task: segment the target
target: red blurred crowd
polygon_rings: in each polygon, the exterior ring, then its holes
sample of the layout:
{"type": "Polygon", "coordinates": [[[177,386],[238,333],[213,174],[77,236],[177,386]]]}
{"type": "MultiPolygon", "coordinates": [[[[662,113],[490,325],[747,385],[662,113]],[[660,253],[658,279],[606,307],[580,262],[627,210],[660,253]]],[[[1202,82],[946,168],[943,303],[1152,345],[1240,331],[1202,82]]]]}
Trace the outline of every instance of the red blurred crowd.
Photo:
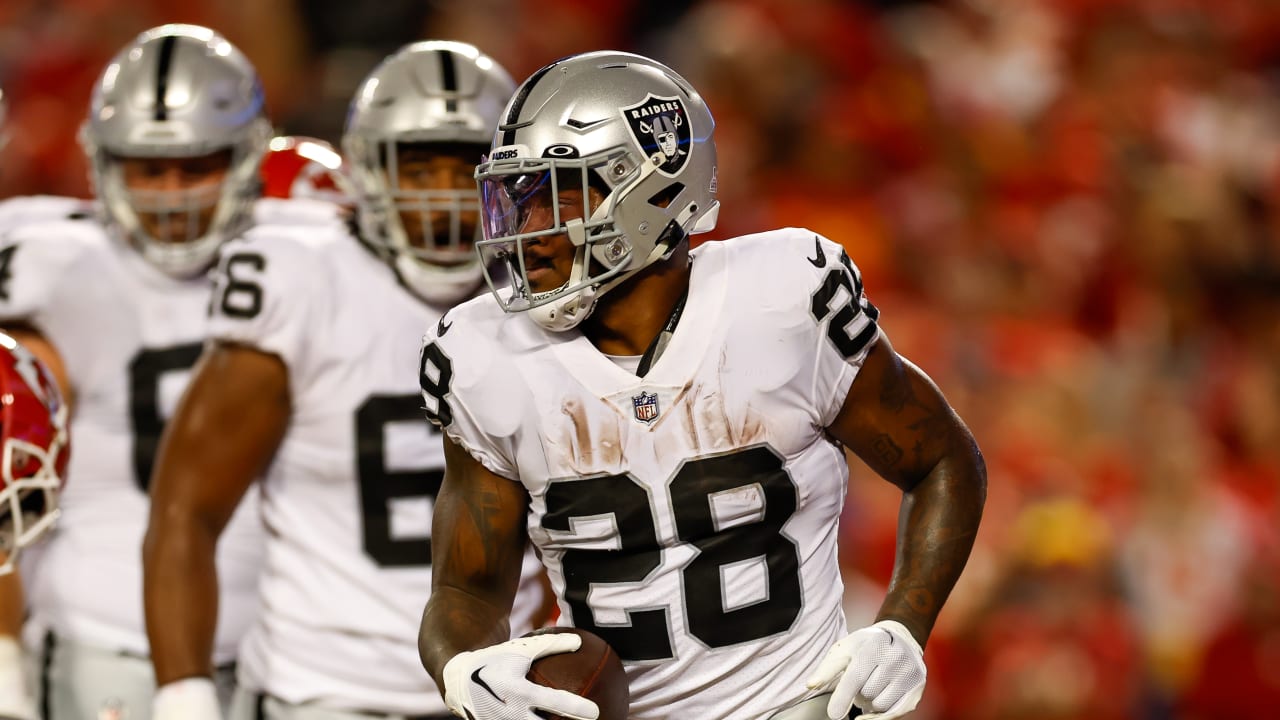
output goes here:
{"type": "MultiPolygon", "coordinates": [[[[927,649],[931,684],[917,717],[965,720],[1173,718],[1203,720],[1277,717],[1280,709],[1280,7],[1278,0],[974,0],[856,3],[833,0],[620,0],[473,0],[463,3],[381,2],[365,9],[406,36],[394,37],[367,21],[344,39],[338,2],[295,0],[113,3],[107,0],[6,0],[0,4],[0,82],[10,99],[9,143],[0,170],[0,193],[87,193],[84,162],[74,139],[93,79],[112,53],[141,29],[166,21],[200,22],[218,28],[255,59],[281,130],[338,139],[346,97],[377,59],[403,42],[426,37],[467,40],[497,57],[520,79],[554,57],[607,47],[645,52],[673,65],[703,91],[718,121],[722,237],[779,226],[806,226],[846,245],[898,350],[928,370],[972,427],[990,466],[990,498],[975,554],[927,649]]],[[[892,566],[898,492],[857,464],[851,478],[843,548],[851,623],[869,621],[892,566]]]]}

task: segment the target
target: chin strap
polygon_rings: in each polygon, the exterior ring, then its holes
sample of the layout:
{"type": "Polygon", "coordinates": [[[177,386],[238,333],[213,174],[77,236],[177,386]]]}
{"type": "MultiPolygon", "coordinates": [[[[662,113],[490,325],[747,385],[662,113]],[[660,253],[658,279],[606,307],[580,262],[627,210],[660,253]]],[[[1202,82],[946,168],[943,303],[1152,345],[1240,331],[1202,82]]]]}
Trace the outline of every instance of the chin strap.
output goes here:
{"type": "Polygon", "coordinates": [[[676,303],[671,314],[662,330],[656,335],[642,357],[636,372],[638,377],[645,377],[653,365],[666,349],[677,325],[682,316],[688,295],[687,287],[676,303]]]}

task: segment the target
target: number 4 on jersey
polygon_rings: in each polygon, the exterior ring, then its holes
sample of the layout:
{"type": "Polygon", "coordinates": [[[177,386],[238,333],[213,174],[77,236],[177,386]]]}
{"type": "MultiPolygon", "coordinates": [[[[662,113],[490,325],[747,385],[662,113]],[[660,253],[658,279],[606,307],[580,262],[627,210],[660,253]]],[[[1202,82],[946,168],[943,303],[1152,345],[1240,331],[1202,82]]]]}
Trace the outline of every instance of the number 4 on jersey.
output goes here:
{"type": "Polygon", "coordinates": [[[0,300],[8,301],[10,299],[9,292],[9,284],[12,278],[11,265],[13,256],[17,248],[17,245],[11,245],[0,250],[0,300]]]}

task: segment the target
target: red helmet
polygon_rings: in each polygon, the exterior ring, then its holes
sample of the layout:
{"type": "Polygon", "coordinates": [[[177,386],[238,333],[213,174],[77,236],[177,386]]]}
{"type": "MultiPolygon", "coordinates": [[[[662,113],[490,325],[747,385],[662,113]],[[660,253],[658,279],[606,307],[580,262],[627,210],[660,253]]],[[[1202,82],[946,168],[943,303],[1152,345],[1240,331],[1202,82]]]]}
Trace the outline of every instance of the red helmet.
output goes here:
{"type": "Polygon", "coordinates": [[[0,549],[5,555],[0,561],[0,575],[10,571],[15,557],[21,549],[30,545],[54,523],[58,515],[58,501],[69,457],[68,412],[55,380],[45,365],[11,337],[0,333],[0,549]]]}
{"type": "Polygon", "coordinates": [[[271,140],[261,165],[261,175],[264,197],[279,198],[308,198],[321,199],[345,205],[352,205],[353,197],[350,193],[341,155],[328,143],[319,139],[301,136],[278,136],[271,140]]]}

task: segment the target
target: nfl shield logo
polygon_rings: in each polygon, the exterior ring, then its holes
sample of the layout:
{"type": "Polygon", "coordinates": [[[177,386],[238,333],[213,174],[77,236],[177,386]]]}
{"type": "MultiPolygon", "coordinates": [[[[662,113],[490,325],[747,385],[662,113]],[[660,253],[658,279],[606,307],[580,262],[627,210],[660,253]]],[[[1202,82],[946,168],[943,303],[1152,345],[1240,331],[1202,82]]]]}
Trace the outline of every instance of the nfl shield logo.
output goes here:
{"type": "Polygon", "coordinates": [[[650,424],[657,419],[659,413],[658,400],[658,396],[654,393],[648,393],[642,392],[638,395],[633,397],[634,416],[638,421],[650,424]]]}

